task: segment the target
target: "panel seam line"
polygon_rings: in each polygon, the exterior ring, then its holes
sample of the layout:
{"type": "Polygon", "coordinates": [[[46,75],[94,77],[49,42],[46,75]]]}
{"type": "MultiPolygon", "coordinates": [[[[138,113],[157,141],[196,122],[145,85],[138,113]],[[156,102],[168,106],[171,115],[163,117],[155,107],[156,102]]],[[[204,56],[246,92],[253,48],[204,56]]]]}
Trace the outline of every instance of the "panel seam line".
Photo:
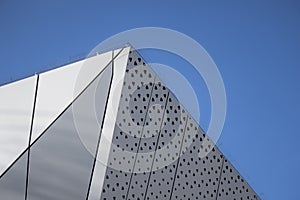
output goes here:
{"type": "Polygon", "coordinates": [[[33,126],[35,114],[36,103],[38,90],[39,80],[39,75],[37,75],[35,91],[34,98],[33,110],[32,112],[31,123],[29,135],[28,144],[28,151],[27,162],[26,175],[25,192],[25,200],[27,199],[28,192],[29,178],[30,161],[30,146],[32,135],[33,130],[33,126]]]}
{"type": "Polygon", "coordinates": [[[156,77],[155,75],[153,82],[152,89],[151,87],[151,92],[149,98],[147,109],[145,115],[143,124],[140,137],[139,142],[137,147],[137,151],[134,162],[133,166],[133,170],[131,174],[129,182],[127,191],[125,199],[127,200],[128,198],[129,193],[132,180],[134,172],[136,162],[138,153],[139,151],[140,146],[142,137],[143,135],[144,129],[145,123],[146,125],[147,115],[149,111],[149,108],[151,100],[152,95],[153,93],[153,89],[155,84],[156,78],[156,77]]]}
{"type": "MultiPolygon", "coordinates": [[[[81,92],[75,97],[69,105],[65,108],[64,109],[50,124],[35,140],[32,144],[23,151],[6,170],[0,175],[0,179],[2,178],[13,165],[27,152],[29,148],[35,144],[45,133],[61,116],[63,114],[64,114],[67,109],[83,94],[86,90],[99,76],[112,62],[111,60],[98,74],[81,92]]],[[[114,57],[114,59],[120,54],[123,49],[114,57]]]]}
{"type": "Polygon", "coordinates": [[[92,168],[92,170],[89,184],[88,189],[86,200],[90,199],[89,198],[90,191],[93,178],[95,168],[97,160],[98,152],[100,144],[100,142],[102,134],[103,127],[105,119],[106,112],[109,98],[111,90],[111,86],[113,81],[114,71],[114,55],[112,51],[112,72],[110,80],[109,88],[107,96],[106,101],[105,109],[104,110],[102,119],[101,128],[100,130],[98,139],[97,144],[95,156],[92,168]]]}
{"type": "Polygon", "coordinates": [[[164,118],[166,110],[167,110],[167,106],[169,98],[169,96],[170,92],[168,91],[166,100],[165,107],[162,118],[162,122],[160,128],[159,134],[157,140],[154,153],[153,157],[153,161],[151,165],[150,172],[148,179],[146,188],[145,193],[144,200],[146,200],[148,189],[150,182],[152,173],[155,160],[155,158],[157,150],[158,144],[162,130],[162,126],[164,122],[164,118]]]}
{"type": "Polygon", "coordinates": [[[180,144],[179,156],[177,160],[177,164],[176,167],[173,181],[170,194],[171,194],[170,196],[170,200],[172,199],[173,191],[174,185],[175,187],[175,182],[177,174],[177,172],[180,161],[181,156],[184,156],[183,155],[183,154],[181,155],[182,148],[183,146],[183,142],[185,137],[187,125],[188,123],[188,114],[187,116],[186,122],[185,124],[184,133],[182,139],[181,146],[180,144]]]}
{"type": "Polygon", "coordinates": [[[225,160],[225,156],[223,155],[222,163],[221,168],[220,174],[219,177],[217,190],[216,195],[216,200],[218,199],[219,190],[220,188],[219,189],[220,185],[221,179],[223,171],[224,162],[225,160]]]}

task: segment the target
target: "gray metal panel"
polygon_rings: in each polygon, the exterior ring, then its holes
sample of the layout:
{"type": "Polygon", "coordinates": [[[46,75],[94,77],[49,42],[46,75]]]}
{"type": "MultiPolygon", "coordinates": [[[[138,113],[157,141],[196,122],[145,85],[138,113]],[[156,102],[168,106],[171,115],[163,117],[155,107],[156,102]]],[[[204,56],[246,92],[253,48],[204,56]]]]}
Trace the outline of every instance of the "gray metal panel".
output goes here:
{"type": "MultiPolygon", "coordinates": [[[[112,75],[111,66],[104,70],[96,80],[73,102],[72,106],[69,106],[39,138],[34,142],[30,148],[30,163],[28,193],[28,199],[33,200],[38,200],[42,199],[47,200],[59,199],[72,200],[79,199],[77,200],[85,199],[87,194],[96,151],[96,146],[100,132],[100,128],[95,119],[95,114],[94,105],[99,113],[98,117],[102,119],[104,109],[99,107],[91,102],[95,96],[99,95],[98,92],[102,93],[95,103],[99,103],[102,108],[106,103],[107,95],[110,84],[110,79],[112,75]],[[74,107],[80,110],[77,114],[78,120],[75,122],[74,107]]],[[[23,156],[27,156],[25,153],[23,156]]]]}
{"type": "Polygon", "coordinates": [[[39,76],[39,84],[35,110],[35,118],[33,122],[33,128],[32,132],[31,143],[33,143],[38,136],[57,118],[60,114],[82,91],[109,63],[112,57],[112,51],[105,53],[82,60],[41,74],[39,76]]]}
{"type": "MultiPolygon", "coordinates": [[[[42,199],[46,200],[59,199],[71,200],[80,199],[84,199],[86,196],[93,164],[93,158],[86,150],[82,144],[77,134],[74,124],[73,123],[72,114],[69,110],[61,116],[59,120],[55,122],[36,143],[34,143],[31,150],[30,163],[29,183],[28,190],[28,198],[31,200],[38,200],[42,199]]],[[[95,136],[95,142],[97,141],[95,136]]]]}
{"type": "Polygon", "coordinates": [[[167,104],[164,117],[164,122],[160,133],[154,160],[153,166],[149,180],[147,184],[149,189],[146,192],[146,199],[169,199],[170,197],[176,171],[177,163],[177,159],[179,158],[182,141],[184,135],[187,118],[186,112],[179,104],[175,97],[170,92],[167,104]]]}
{"type": "Polygon", "coordinates": [[[208,140],[207,138],[199,128],[197,124],[189,117],[183,142],[182,155],[179,161],[177,172],[172,195],[172,199],[216,199],[216,195],[221,171],[221,167],[223,158],[222,154],[215,147],[205,158],[200,158],[198,154],[206,149],[202,144],[204,140],[208,140]]]}
{"type": "Polygon", "coordinates": [[[236,200],[242,199],[257,200],[260,198],[257,195],[247,183],[239,174],[236,170],[229,162],[226,158],[224,161],[220,182],[218,194],[218,200],[225,200],[229,199],[236,200]]]}
{"type": "MultiPolygon", "coordinates": [[[[121,98],[118,107],[117,119],[114,130],[112,148],[107,150],[110,154],[104,181],[102,192],[101,199],[252,199],[260,199],[253,190],[226,159],[216,147],[204,158],[200,157],[214,145],[201,130],[198,125],[181,106],[176,99],[160,81],[135,51],[131,51],[128,60],[121,98]]],[[[84,131],[88,133],[79,139],[77,133],[79,126],[75,127],[72,113],[70,107],[47,131],[31,148],[31,157],[28,195],[30,200],[39,199],[85,199],[94,159],[86,150],[82,143],[88,146],[87,150],[94,156],[96,149],[96,143],[100,130],[89,117],[95,114],[92,109],[85,109],[79,112],[84,131]]],[[[0,199],[22,199],[25,188],[27,154],[24,154],[0,180],[0,199]]],[[[94,92],[87,96],[83,96],[75,104],[83,106],[93,98],[94,92]]],[[[105,105],[102,94],[104,90],[101,86],[92,90],[97,90],[101,105],[105,105]]],[[[103,108],[96,108],[98,119],[102,118],[103,108]]]]}
{"type": "Polygon", "coordinates": [[[96,199],[100,199],[101,193],[102,190],[110,152],[113,136],[115,124],[117,117],[118,107],[121,96],[122,88],[124,80],[125,74],[128,58],[130,48],[128,47],[121,50],[121,51],[117,50],[113,52],[113,58],[112,63],[113,67],[113,76],[111,80],[110,89],[108,97],[108,101],[105,107],[105,116],[101,125],[101,138],[98,142],[95,164],[93,168],[92,178],[90,184],[89,193],[87,199],[92,200],[96,199]]]}
{"type": "Polygon", "coordinates": [[[127,199],[144,199],[146,191],[147,184],[152,166],[153,161],[157,144],[157,142],[163,120],[165,111],[165,107],[168,96],[168,91],[165,86],[163,86],[159,80],[156,80],[152,92],[151,99],[149,103],[149,107],[146,119],[145,125],[143,128],[143,132],[135,162],[134,168],[134,172],[131,178],[129,190],[127,195],[127,199]]]}
{"type": "MultiPolygon", "coordinates": [[[[122,96],[123,100],[120,101],[118,116],[118,123],[115,128],[114,138],[113,142],[115,146],[112,150],[110,157],[110,162],[111,168],[107,169],[102,199],[216,199],[217,197],[222,165],[224,158],[220,151],[215,146],[205,158],[200,157],[210,150],[214,145],[199,127],[199,126],[184,110],[174,96],[169,92],[171,102],[167,101],[167,110],[161,104],[152,106],[151,101],[148,108],[144,103],[143,98],[149,103],[149,96],[147,96],[149,89],[145,87],[149,81],[146,77],[140,76],[142,71],[148,71],[147,66],[136,52],[131,52],[127,69],[122,96]],[[155,110],[163,110],[166,114],[163,118],[162,126],[160,128],[162,113],[155,113],[155,110]],[[144,87],[136,88],[132,87],[131,83],[141,83],[144,87]],[[128,118],[139,126],[132,126],[132,121],[128,122],[128,118]],[[125,151],[132,152],[123,157],[125,151]],[[125,116],[129,109],[130,117],[125,116]],[[179,107],[178,113],[172,113],[179,107]],[[133,78],[128,81],[129,77],[133,78]],[[177,115],[181,112],[181,116],[177,115]],[[142,117],[146,114],[146,118],[142,117]],[[148,123],[152,123],[151,127],[148,123]],[[119,149],[122,149],[121,154],[119,149]]],[[[164,102],[168,90],[156,93],[154,88],[161,81],[157,78],[156,83],[153,88],[150,99],[155,98],[161,98],[164,102]]]]}
{"type": "Polygon", "coordinates": [[[26,182],[26,177],[27,155],[28,150],[26,153],[24,153],[22,157],[16,161],[12,167],[3,175],[0,180],[0,199],[3,200],[18,200],[18,199],[22,200],[25,198],[26,182]]]}
{"type": "Polygon", "coordinates": [[[127,68],[122,90],[121,98],[119,103],[119,107],[112,143],[109,159],[102,191],[101,199],[124,199],[127,193],[130,179],[134,166],[134,163],[143,127],[146,117],[151,94],[155,77],[153,73],[145,64],[141,57],[134,51],[130,51],[127,68]]]}

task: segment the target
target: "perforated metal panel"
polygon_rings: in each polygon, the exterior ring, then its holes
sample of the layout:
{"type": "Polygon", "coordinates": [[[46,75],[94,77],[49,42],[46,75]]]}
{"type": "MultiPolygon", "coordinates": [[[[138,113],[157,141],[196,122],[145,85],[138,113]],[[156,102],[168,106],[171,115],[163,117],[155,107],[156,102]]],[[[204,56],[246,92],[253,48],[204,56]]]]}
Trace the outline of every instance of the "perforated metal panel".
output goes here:
{"type": "MultiPolygon", "coordinates": [[[[130,200],[137,199],[145,199],[149,200],[156,199],[232,199],[236,198],[228,194],[233,191],[233,186],[228,186],[222,179],[227,179],[226,174],[226,170],[222,172],[223,163],[228,169],[227,162],[221,152],[214,145],[180,104],[174,96],[152,71],[148,67],[139,55],[135,51],[131,51],[129,57],[128,64],[120,102],[116,125],[114,131],[113,142],[103,188],[101,199],[126,199],[130,200]],[[209,153],[204,158],[202,155],[209,153]]],[[[247,184],[240,187],[250,194],[242,194],[236,197],[240,199],[242,197],[251,199],[255,194],[247,184]]]]}
{"type": "Polygon", "coordinates": [[[179,158],[180,150],[181,145],[185,129],[187,119],[187,115],[185,110],[181,107],[179,103],[174,96],[170,93],[167,103],[163,123],[158,140],[154,161],[151,173],[147,184],[146,199],[169,199],[170,197],[173,184],[175,176],[177,164],[176,160],[179,158]]]}
{"type": "Polygon", "coordinates": [[[229,199],[236,200],[242,199],[253,200],[258,200],[259,198],[256,194],[247,183],[239,174],[233,166],[229,163],[227,159],[224,159],[224,163],[219,187],[218,195],[218,199],[221,200],[225,200],[229,199]]]}
{"type": "Polygon", "coordinates": [[[165,86],[162,85],[160,81],[157,80],[154,85],[152,92],[145,124],[143,128],[143,132],[142,136],[140,140],[138,152],[134,165],[134,170],[130,180],[130,185],[129,190],[127,195],[127,199],[143,199],[146,192],[146,188],[149,177],[149,173],[151,170],[156,148],[159,134],[162,124],[164,116],[165,111],[165,107],[167,100],[168,96],[168,92],[165,86]]]}
{"type": "Polygon", "coordinates": [[[216,199],[216,196],[223,158],[222,154],[218,150],[214,148],[212,150],[204,159],[199,156],[199,152],[207,150],[203,145],[203,141],[208,139],[199,128],[197,124],[189,117],[183,144],[182,153],[183,154],[180,158],[176,175],[176,178],[173,190],[172,199],[216,199]]]}
{"type": "Polygon", "coordinates": [[[139,143],[143,128],[146,118],[151,94],[153,89],[155,76],[152,71],[147,68],[145,64],[135,51],[131,51],[129,57],[119,106],[118,114],[113,137],[110,155],[102,192],[101,199],[125,199],[128,190],[131,174],[134,168],[134,164],[139,143]]]}

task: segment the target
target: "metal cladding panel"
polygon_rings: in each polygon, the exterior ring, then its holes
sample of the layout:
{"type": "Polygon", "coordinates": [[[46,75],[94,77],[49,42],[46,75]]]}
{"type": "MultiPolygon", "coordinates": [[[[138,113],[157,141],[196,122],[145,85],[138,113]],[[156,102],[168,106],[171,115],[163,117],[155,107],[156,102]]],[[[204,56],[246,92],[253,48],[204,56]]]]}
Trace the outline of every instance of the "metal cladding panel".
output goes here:
{"type": "Polygon", "coordinates": [[[183,141],[181,153],[178,164],[178,168],[176,174],[176,178],[174,183],[172,195],[172,199],[216,199],[216,196],[218,188],[219,179],[221,171],[223,156],[215,147],[206,157],[202,158],[198,155],[203,151],[207,151],[207,148],[203,145],[203,141],[209,141],[205,134],[199,129],[198,124],[195,123],[194,120],[189,117],[186,128],[186,132],[183,141]]]}
{"type": "Polygon", "coordinates": [[[103,54],[96,56],[74,63],[68,65],[51,71],[40,74],[40,76],[36,106],[35,113],[35,117],[32,136],[31,143],[49,126],[78,95],[107,65],[112,59],[112,52],[108,52],[103,54]]]}
{"type": "Polygon", "coordinates": [[[140,137],[142,133],[143,126],[146,120],[146,116],[155,77],[152,71],[147,68],[141,58],[137,56],[136,52],[130,50],[122,91],[121,98],[119,104],[119,108],[112,141],[112,145],[109,156],[108,165],[102,191],[101,199],[125,199],[128,190],[131,174],[133,170],[139,143],[140,137]]]}
{"type": "Polygon", "coordinates": [[[0,87],[0,176],[19,156],[28,146],[31,125],[35,94],[37,78],[37,76],[35,76],[0,87]]]}
{"type": "Polygon", "coordinates": [[[229,162],[227,159],[224,159],[224,163],[223,165],[218,194],[218,199],[220,200],[224,200],[231,199],[236,200],[241,199],[258,200],[259,198],[257,195],[248,184],[241,176],[236,170],[229,162]]]}
{"type": "Polygon", "coordinates": [[[176,170],[177,164],[177,160],[180,154],[180,149],[185,131],[185,129],[187,118],[187,114],[185,110],[179,105],[179,103],[172,93],[169,93],[166,105],[164,118],[156,146],[156,149],[154,157],[154,161],[147,185],[146,199],[169,199],[171,194],[172,186],[174,181],[176,170]]]}
{"type": "Polygon", "coordinates": [[[23,157],[18,160],[14,164],[0,179],[0,199],[3,200],[16,200],[20,199],[23,200],[25,195],[26,185],[26,177],[27,173],[26,169],[27,163],[27,155],[26,153],[23,157]]]}
{"type": "Polygon", "coordinates": [[[117,116],[117,120],[115,125],[111,151],[109,155],[109,160],[104,182],[101,199],[208,199],[216,199],[223,194],[219,192],[219,187],[222,182],[221,175],[224,157],[218,149],[203,132],[197,124],[184,109],[173,95],[161,82],[157,76],[151,72],[151,76],[156,78],[152,80],[145,76],[147,71],[151,71],[136,52],[132,51],[129,56],[127,69],[117,116]],[[140,83],[143,87],[134,87],[140,83]]]}
{"type": "Polygon", "coordinates": [[[88,86],[72,104],[72,106],[69,106],[32,145],[30,149],[30,160],[28,180],[28,199],[33,200],[51,200],[56,199],[73,200],[77,199],[79,200],[86,199],[91,178],[92,171],[95,160],[96,147],[100,136],[100,129],[104,113],[104,108],[107,102],[107,95],[110,88],[110,82],[112,74],[111,64],[88,86]],[[98,116],[95,116],[94,106],[98,112],[98,116]],[[97,101],[91,102],[98,95],[97,101]]]}
{"type": "Polygon", "coordinates": [[[138,151],[136,157],[134,164],[134,170],[129,183],[130,185],[129,190],[127,193],[127,199],[144,199],[145,193],[146,195],[147,184],[152,167],[158,138],[163,121],[165,112],[166,104],[168,96],[168,92],[165,86],[163,86],[159,80],[156,80],[152,89],[148,110],[145,123],[143,128],[142,135],[140,139],[138,151]]]}
{"type": "Polygon", "coordinates": [[[103,183],[105,178],[105,174],[109,160],[109,154],[111,150],[113,137],[114,129],[117,119],[118,105],[120,104],[120,100],[122,95],[122,84],[124,81],[125,74],[128,58],[130,48],[128,47],[123,49],[119,52],[114,51],[114,59],[112,63],[113,67],[113,77],[110,89],[104,122],[103,124],[103,128],[101,131],[101,138],[97,154],[97,162],[95,163],[95,167],[93,172],[93,176],[89,193],[88,199],[100,199],[101,192],[103,187],[103,183]]]}
{"type": "Polygon", "coordinates": [[[86,199],[90,200],[109,199],[145,200],[160,199],[232,199],[260,199],[251,188],[204,133],[172,93],[152,71],[134,49],[126,47],[121,50],[117,50],[87,59],[56,70],[41,74],[38,79],[34,77],[15,83],[0,88],[0,170],[4,170],[16,159],[15,163],[9,167],[7,171],[0,176],[0,199],[23,199],[24,191],[28,200],[43,199],[86,199]],[[33,137],[30,144],[29,139],[30,127],[33,115],[34,101],[36,104],[33,125],[33,137]],[[14,113],[10,108],[15,108],[24,114],[14,113]],[[15,119],[20,128],[10,121],[15,119]],[[28,144],[32,145],[27,151],[28,144]],[[19,99],[24,100],[21,105],[19,99]],[[83,73],[83,77],[77,76],[83,73]],[[27,165],[29,170],[27,175],[27,165]]]}

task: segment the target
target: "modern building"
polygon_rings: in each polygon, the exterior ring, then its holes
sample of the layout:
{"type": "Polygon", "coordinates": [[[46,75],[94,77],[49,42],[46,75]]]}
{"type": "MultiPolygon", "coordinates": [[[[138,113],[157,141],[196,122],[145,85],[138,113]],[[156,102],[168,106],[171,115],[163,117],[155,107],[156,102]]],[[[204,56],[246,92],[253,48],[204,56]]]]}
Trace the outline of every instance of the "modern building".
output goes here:
{"type": "Polygon", "coordinates": [[[29,77],[0,87],[0,200],[65,200],[138,199],[142,200],[163,199],[213,199],[223,200],[246,199],[259,199],[259,197],[220,151],[209,139],[196,122],[179,102],[174,95],[131,46],[92,56],[56,69],[29,77]]]}

